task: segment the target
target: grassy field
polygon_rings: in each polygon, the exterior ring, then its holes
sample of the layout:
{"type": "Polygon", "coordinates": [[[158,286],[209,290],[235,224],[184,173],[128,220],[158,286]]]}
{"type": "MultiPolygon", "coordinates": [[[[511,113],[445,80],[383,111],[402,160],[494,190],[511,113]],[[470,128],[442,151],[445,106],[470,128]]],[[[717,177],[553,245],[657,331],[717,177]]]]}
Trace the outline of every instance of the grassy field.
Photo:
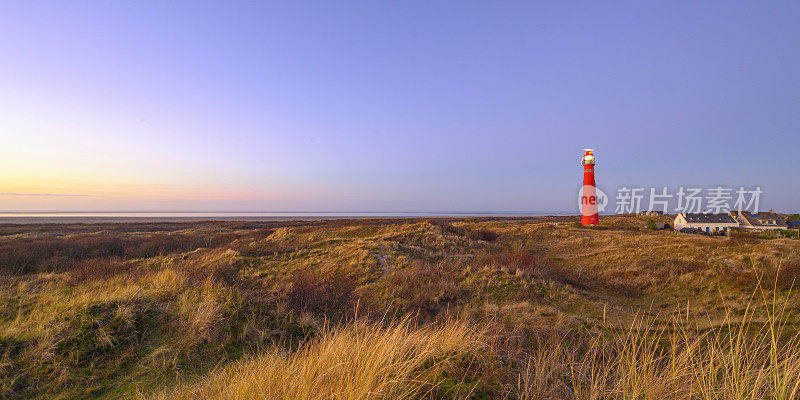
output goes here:
{"type": "Polygon", "coordinates": [[[647,217],[605,217],[602,228],[582,228],[574,217],[393,219],[316,221],[15,225],[0,226],[0,398],[108,399],[131,398],[158,399],[664,399],[800,399],[800,350],[797,339],[800,299],[791,289],[800,271],[800,240],[745,237],[708,237],[644,230],[647,217]]]}

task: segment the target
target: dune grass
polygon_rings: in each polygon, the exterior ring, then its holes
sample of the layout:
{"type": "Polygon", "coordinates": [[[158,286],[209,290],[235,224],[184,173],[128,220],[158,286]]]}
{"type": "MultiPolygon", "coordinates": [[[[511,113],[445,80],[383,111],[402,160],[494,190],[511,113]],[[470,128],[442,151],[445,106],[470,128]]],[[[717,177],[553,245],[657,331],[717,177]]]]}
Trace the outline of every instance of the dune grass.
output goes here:
{"type": "Polygon", "coordinates": [[[590,338],[587,350],[576,351],[574,343],[551,340],[530,354],[519,378],[516,392],[519,399],[721,399],[800,399],[800,343],[797,334],[785,331],[787,309],[777,309],[775,299],[766,299],[762,307],[769,316],[766,322],[755,322],[750,311],[738,318],[728,315],[723,326],[708,330],[690,329],[686,317],[676,313],[674,324],[659,328],[652,326],[650,321],[638,319],[625,331],[599,333],[590,338]]]}
{"type": "Polygon", "coordinates": [[[791,239],[713,238],[644,230],[638,217],[607,218],[603,229],[582,229],[564,217],[538,219],[370,220],[248,225],[213,223],[156,225],[140,224],[0,227],[10,231],[0,238],[0,398],[97,399],[159,398],[251,399],[662,399],[798,399],[798,340],[800,299],[791,289],[800,274],[800,241],[791,239]],[[760,290],[759,276],[774,283],[760,290]]]}
{"type": "Polygon", "coordinates": [[[296,352],[289,354],[272,351],[241,361],[216,373],[201,383],[157,396],[158,399],[346,399],[467,398],[495,381],[492,348],[484,332],[462,321],[449,321],[436,327],[415,327],[408,318],[388,326],[379,323],[353,322],[340,328],[331,328],[296,352]]]}
{"type": "Polygon", "coordinates": [[[408,318],[390,325],[357,321],[326,331],[294,353],[269,351],[225,367],[200,382],[158,394],[154,399],[284,399],[288,400],[333,399],[349,400],[386,399],[447,399],[480,398],[532,400],[537,399],[699,399],[770,399],[781,400],[800,399],[800,342],[797,335],[786,336],[785,326],[787,310],[776,308],[777,301],[765,298],[760,307],[770,316],[766,322],[754,322],[749,311],[737,318],[729,315],[725,325],[709,330],[688,329],[686,315],[676,314],[674,323],[659,328],[650,321],[637,318],[628,329],[593,332],[580,341],[547,335],[538,338],[538,345],[531,349],[508,349],[498,345],[497,332],[460,320],[451,320],[435,325],[415,326],[408,318]]]}

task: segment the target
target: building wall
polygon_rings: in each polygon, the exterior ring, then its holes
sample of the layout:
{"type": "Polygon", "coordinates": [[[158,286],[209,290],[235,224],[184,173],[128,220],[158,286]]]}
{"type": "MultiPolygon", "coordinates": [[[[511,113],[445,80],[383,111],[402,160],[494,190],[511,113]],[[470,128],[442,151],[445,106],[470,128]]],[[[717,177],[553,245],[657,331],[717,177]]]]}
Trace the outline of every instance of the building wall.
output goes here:
{"type": "Polygon", "coordinates": [[[674,230],[678,231],[684,228],[690,228],[699,229],[705,232],[711,233],[720,232],[726,232],[726,234],[730,234],[730,229],[739,227],[740,223],[693,223],[687,222],[685,218],[681,215],[678,215],[674,221],[674,230]]]}
{"type": "Polygon", "coordinates": [[[787,229],[786,227],[778,226],[764,225],[760,225],[762,226],[742,226],[742,228],[752,230],[772,230],[783,229],[787,229]]]}
{"type": "Polygon", "coordinates": [[[739,227],[739,223],[686,223],[684,227],[699,229],[705,232],[710,233],[724,232],[729,235],[730,229],[733,228],[739,227]]]}

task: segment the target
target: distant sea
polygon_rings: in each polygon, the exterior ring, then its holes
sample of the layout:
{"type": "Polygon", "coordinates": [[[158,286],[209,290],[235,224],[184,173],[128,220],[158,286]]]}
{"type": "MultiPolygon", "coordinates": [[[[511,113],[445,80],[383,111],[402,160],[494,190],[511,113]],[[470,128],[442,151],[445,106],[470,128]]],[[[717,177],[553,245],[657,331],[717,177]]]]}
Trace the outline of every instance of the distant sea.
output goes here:
{"type": "Polygon", "coordinates": [[[548,215],[568,215],[573,213],[563,212],[6,212],[0,214],[0,224],[61,223],[103,223],[126,222],[181,222],[204,221],[275,221],[340,219],[363,218],[403,218],[426,217],[528,217],[548,215]]]}

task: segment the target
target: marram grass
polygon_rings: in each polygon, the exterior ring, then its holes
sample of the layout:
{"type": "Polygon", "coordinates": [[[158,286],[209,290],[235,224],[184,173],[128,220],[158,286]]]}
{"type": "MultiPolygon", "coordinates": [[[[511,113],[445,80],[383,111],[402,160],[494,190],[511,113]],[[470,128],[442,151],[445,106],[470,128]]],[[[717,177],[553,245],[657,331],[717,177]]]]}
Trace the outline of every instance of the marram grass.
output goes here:
{"type": "Polygon", "coordinates": [[[787,335],[785,323],[788,310],[776,308],[777,301],[769,299],[755,308],[764,308],[769,318],[755,322],[751,308],[737,319],[729,315],[722,327],[704,331],[690,329],[686,314],[676,314],[674,323],[657,327],[638,317],[626,330],[596,332],[586,343],[544,338],[535,349],[514,360],[496,350],[496,340],[489,331],[460,320],[422,327],[416,326],[407,319],[390,325],[356,321],[335,329],[329,329],[293,354],[271,351],[228,365],[200,382],[158,394],[157,399],[425,399],[488,398],[511,399],[682,399],[691,400],[800,399],[800,343],[796,335],[787,335]]]}
{"type": "Polygon", "coordinates": [[[475,363],[488,362],[491,357],[491,349],[484,333],[462,321],[450,321],[437,327],[416,327],[406,319],[387,327],[377,323],[354,322],[344,327],[327,330],[318,338],[293,354],[271,351],[236,363],[219,371],[198,384],[181,388],[175,392],[163,393],[157,397],[163,399],[380,399],[447,398],[468,397],[481,382],[467,383],[458,374],[471,367],[462,363],[466,358],[475,363]]]}
{"type": "Polygon", "coordinates": [[[777,298],[769,298],[761,292],[763,302],[757,307],[749,307],[741,317],[732,317],[729,312],[721,327],[708,330],[689,329],[688,315],[677,314],[673,323],[658,329],[646,320],[636,319],[626,331],[596,334],[586,351],[576,351],[574,344],[556,340],[541,346],[529,355],[525,368],[519,373],[514,397],[522,399],[651,399],[721,400],[770,399],[780,400],[800,399],[800,341],[797,334],[786,330],[787,310],[777,308],[777,298]],[[762,308],[767,316],[766,320],[755,321],[753,308],[762,308]]]}

